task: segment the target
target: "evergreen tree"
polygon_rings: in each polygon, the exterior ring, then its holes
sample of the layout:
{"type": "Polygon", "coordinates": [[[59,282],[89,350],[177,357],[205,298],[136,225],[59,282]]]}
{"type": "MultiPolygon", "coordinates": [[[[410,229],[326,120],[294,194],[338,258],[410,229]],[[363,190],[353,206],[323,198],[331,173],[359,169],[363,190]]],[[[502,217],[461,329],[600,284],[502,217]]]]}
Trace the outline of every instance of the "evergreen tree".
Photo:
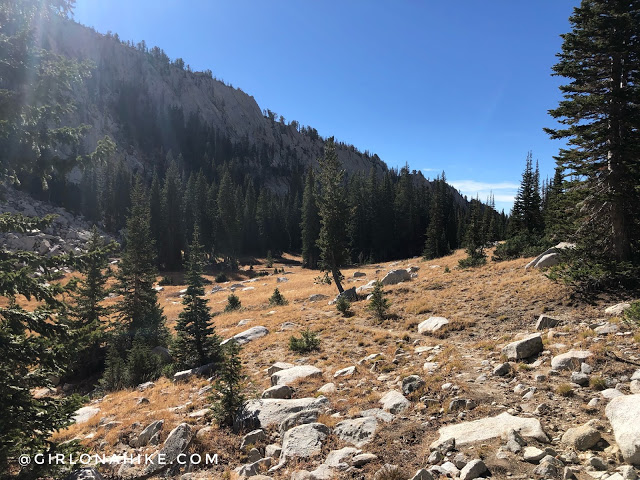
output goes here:
{"type": "Polygon", "coordinates": [[[484,252],[485,240],[485,235],[483,230],[482,213],[482,205],[479,199],[472,199],[470,210],[470,220],[467,228],[467,232],[465,238],[465,244],[467,257],[459,261],[460,266],[464,268],[466,267],[482,265],[486,262],[486,256],[484,252]]]}
{"type": "Polygon", "coordinates": [[[189,255],[187,279],[188,287],[183,300],[184,310],[179,314],[176,327],[177,337],[172,351],[175,359],[183,368],[192,368],[214,362],[219,362],[221,358],[220,345],[220,338],[216,335],[208,302],[204,297],[203,255],[199,237],[199,230],[196,226],[189,250],[189,255]]]}
{"type": "Polygon", "coordinates": [[[74,295],[75,303],[72,309],[72,320],[70,326],[74,336],[73,341],[76,353],[71,368],[71,372],[76,375],[85,376],[94,372],[101,368],[104,356],[101,350],[102,344],[105,340],[105,321],[111,310],[101,304],[107,294],[106,283],[111,274],[108,264],[108,255],[115,251],[117,246],[115,242],[106,245],[96,226],[93,226],[89,240],[86,246],[87,250],[84,261],[79,264],[78,270],[85,276],[80,282],[74,295]]]}
{"type": "Polygon", "coordinates": [[[127,223],[124,250],[117,274],[116,292],[122,296],[122,300],[116,305],[116,311],[120,322],[128,339],[127,343],[130,347],[135,337],[141,337],[144,342],[152,348],[159,345],[166,345],[167,339],[167,334],[163,312],[158,302],[157,295],[154,285],[156,278],[155,262],[156,256],[151,232],[148,195],[139,177],[135,183],[131,198],[131,210],[127,223]]]}
{"type": "Polygon", "coordinates": [[[317,244],[318,237],[320,232],[320,221],[316,197],[316,188],[313,170],[310,168],[307,174],[303,195],[302,208],[302,221],[300,226],[302,238],[302,255],[303,267],[313,269],[317,268],[320,254],[317,244]]]}
{"type": "Polygon", "coordinates": [[[218,372],[218,377],[214,386],[215,393],[211,398],[213,415],[220,426],[232,426],[245,401],[244,397],[241,392],[241,388],[244,377],[242,373],[242,364],[239,354],[241,348],[236,341],[232,340],[225,344],[224,355],[224,359],[218,372]]]}
{"type": "MultiPolygon", "coordinates": [[[[58,467],[49,464],[39,465],[35,463],[22,467],[17,463],[19,455],[70,453],[77,447],[73,443],[59,445],[49,439],[51,434],[71,424],[74,411],[81,405],[79,399],[72,396],[54,396],[50,394],[37,398],[32,393],[35,389],[55,386],[52,379],[62,377],[73,353],[66,346],[70,340],[65,319],[68,311],[67,305],[59,299],[63,289],[60,284],[47,281],[52,270],[65,266],[65,259],[60,257],[46,258],[31,252],[12,252],[2,249],[0,253],[0,375],[0,403],[2,410],[0,417],[0,478],[34,479],[55,475],[58,467]],[[18,304],[19,295],[38,304],[37,308],[24,309],[18,304]],[[36,276],[35,272],[45,272],[43,276],[36,276]]],[[[53,217],[43,219],[29,218],[3,212],[0,216],[0,232],[26,232],[35,229],[43,229],[51,224],[53,217]]]]}
{"type": "Polygon", "coordinates": [[[384,297],[383,285],[380,281],[376,281],[371,296],[370,302],[367,307],[374,315],[374,316],[379,322],[385,319],[387,311],[389,307],[389,300],[384,297]]]}
{"type": "Polygon", "coordinates": [[[222,178],[218,192],[217,199],[218,215],[220,235],[219,236],[219,246],[220,252],[224,255],[228,267],[233,269],[235,267],[239,244],[240,220],[237,209],[240,205],[235,202],[235,191],[229,171],[227,169],[222,178]]]}
{"type": "Polygon", "coordinates": [[[511,236],[522,234],[529,235],[541,235],[544,228],[542,213],[542,202],[540,194],[539,171],[537,164],[535,170],[533,168],[532,153],[528,152],[525,166],[520,187],[515,198],[510,221],[510,228],[511,236]]]}
{"type": "Polygon", "coordinates": [[[637,100],[640,93],[640,5],[636,2],[614,2],[603,0],[583,0],[580,6],[575,8],[570,20],[572,31],[563,35],[562,51],[558,55],[560,60],[554,67],[554,74],[571,80],[561,88],[564,98],[550,114],[565,127],[545,130],[555,139],[568,139],[569,147],[560,150],[557,160],[565,178],[571,176],[573,180],[565,184],[567,193],[576,205],[573,214],[577,223],[574,237],[582,260],[594,266],[599,265],[614,276],[619,263],[638,260],[638,238],[640,199],[640,164],[637,158],[637,152],[640,146],[640,107],[637,100]]]}
{"type": "Polygon", "coordinates": [[[441,176],[437,177],[433,185],[433,195],[431,196],[430,215],[429,214],[430,221],[426,233],[426,237],[423,255],[426,260],[442,257],[449,254],[451,250],[449,242],[447,238],[447,192],[448,186],[446,183],[444,171],[441,176]]]}
{"type": "Polygon", "coordinates": [[[183,236],[182,184],[180,173],[176,161],[171,161],[165,176],[164,185],[162,191],[162,208],[163,224],[161,251],[161,263],[165,269],[170,271],[179,270],[182,264],[183,236]]]}
{"type": "Polygon", "coordinates": [[[317,245],[320,250],[320,265],[322,270],[330,273],[340,293],[344,291],[341,283],[343,278],[340,268],[349,257],[347,249],[347,240],[345,227],[348,223],[346,197],[343,184],[344,172],[336,153],[334,140],[332,136],[325,143],[324,157],[319,159],[320,167],[319,179],[320,183],[320,193],[318,197],[318,208],[321,224],[317,245]]]}

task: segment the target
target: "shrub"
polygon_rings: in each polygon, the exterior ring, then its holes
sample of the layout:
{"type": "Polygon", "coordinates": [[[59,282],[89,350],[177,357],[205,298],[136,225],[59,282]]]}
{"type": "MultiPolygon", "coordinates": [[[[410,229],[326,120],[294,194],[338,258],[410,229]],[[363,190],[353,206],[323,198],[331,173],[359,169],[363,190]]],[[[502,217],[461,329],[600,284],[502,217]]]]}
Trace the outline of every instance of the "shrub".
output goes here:
{"type": "Polygon", "coordinates": [[[376,473],[375,476],[376,480],[405,480],[408,476],[403,472],[396,466],[390,465],[386,465],[376,473]]]}
{"type": "Polygon", "coordinates": [[[565,397],[569,397],[574,395],[574,391],[572,385],[568,383],[566,383],[559,385],[556,389],[556,393],[561,396],[565,397]]]}
{"type": "MultiPolygon", "coordinates": [[[[266,267],[269,268],[273,267],[273,260],[271,251],[270,249],[267,253],[267,256],[265,261],[266,263],[266,267]]],[[[277,271],[276,272],[277,274],[277,271]]]]}
{"type": "Polygon", "coordinates": [[[376,280],[370,301],[367,307],[374,315],[377,320],[382,321],[386,317],[386,313],[389,307],[389,300],[384,297],[384,293],[382,283],[376,280]]]}
{"type": "Polygon", "coordinates": [[[163,276],[158,283],[161,286],[173,285],[173,279],[167,276],[163,276]]]}
{"type": "Polygon", "coordinates": [[[444,273],[450,273],[451,270],[450,269],[447,265],[444,269],[444,273]]]}
{"type": "Polygon", "coordinates": [[[336,309],[345,317],[349,317],[353,315],[353,312],[350,310],[351,306],[351,302],[344,296],[339,296],[336,302],[336,309]]]}
{"type": "Polygon", "coordinates": [[[631,306],[624,313],[623,319],[628,324],[637,328],[640,328],[640,301],[631,302],[631,306]]]}
{"type": "Polygon", "coordinates": [[[239,297],[234,294],[230,294],[227,299],[227,303],[225,307],[225,312],[229,312],[233,311],[238,310],[241,308],[241,302],[239,298],[239,297]]]}
{"type": "Polygon", "coordinates": [[[601,391],[607,388],[606,382],[602,377],[596,376],[594,376],[590,378],[589,383],[590,387],[595,390],[600,391],[601,391]]]}
{"type": "Polygon", "coordinates": [[[529,257],[536,256],[548,248],[551,245],[544,241],[541,237],[534,234],[520,234],[510,238],[497,246],[492,257],[492,261],[499,261],[510,260],[522,257],[529,257]]]}
{"type": "Polygon", "coordinates": [[[222,273],[217,274],[215,278],[215,282],[218,283],[223,283],[228,281],[228,278],[224,272],[220,272],[222,273]]]}
{"type": "Polygon", "coordinates": [[[275,289],[272,295],[269,300],[269,305],[272,306],[280,306],[287,305],[288,301],[283,297],[278,288],[275,288],[275,289]]]}
{"type": "Polygon", "coordinates": [[[317,333],[313,332],[307,329],[301,333],[301,337],[296,337],[292,335],[289,340],[289,350],[299,353],[307,353],[311,352],[315,350],[319,350],[320,346],[320,340],[318,337],[317,333]]]}
{"type": "Polygon", "coordinates": [[[479,254],[470,255],[463,259],[459,260],[458,264],[460,268],[467,268],[480,266],[486,264],[486,255],[477,253],[479,254]]]}

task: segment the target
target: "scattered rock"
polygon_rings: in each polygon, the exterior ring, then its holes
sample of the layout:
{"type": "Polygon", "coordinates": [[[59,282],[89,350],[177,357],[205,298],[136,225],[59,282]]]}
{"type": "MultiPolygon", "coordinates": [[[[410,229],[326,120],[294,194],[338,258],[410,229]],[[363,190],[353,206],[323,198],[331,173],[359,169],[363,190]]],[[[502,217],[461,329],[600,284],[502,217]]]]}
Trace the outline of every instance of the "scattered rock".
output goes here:
{"type": "Polygon", "coordinates": [[[549,316],[543,314],[539,316],[534,329],[538,330],[542,330],[550,328],[554,328],[558,326],[561,322],[559,319],[553,318],[549,316]]]}
{"type": "Polygon", "coordinates": [[[67,476],[64,480],[104,480],[102,475],[94,468],[81,468],[74,471],[67,476]]]}
{"type": "Polygon", "coordinates": [[[164,424],[164,420],[159,420],[153,422],[146,427],[140,434],[132,446],[139,448],[147,445],[153,436],[162,430],[164,424]]]}
{"type": "Polygon", "coordinates": [[[622,302],[624,303],[619,303],[612,306],[606,308],[605,310],[605,314],[613,316],[619,316],[623,314],[625,310],[626,310],[631,307],[630,303],[628,303],[622,302]]]}
{"type": "Polygon", "coordinates": [[[421,469],[416,472],[416,474],[409,480],[434,480],[433,476],[425,469],[421,469]]]}
{"type": "Polygon", "coordinates": [[[394,414],[400,413],[410,407],[410,401],[403,396],[401,392],[395,391],[389,391],[379,401],[383,406],[382,408],[394,414]]]}
{"type": "Polygon", "coordinates": [[[288,278],[286,277],[277,277],[277,283],[283,283],[288,282],[288,278]]]}
{"type": "Polygon", "coordinates": [[[516,360],[526,359],[543,351],[543,344],[540,332],[530,335],[521,340],[515,341],[507,345],[502,349],[502,353],[510,360],[518,361],[516,360]]]}
{"type": "Polygon", "coordinates": [[[493,371],[493,375],[496,376],[504,376],[510,373],[512,370],[511,364],[507,362],[505,362],[495,367],[493,371]]]}
{"type": "Polygon", "coordinates": [[[314,366],[306,365],[302,365],[296,366],[287,369],[281,370],[271,375],[271,383],[273,386],[278,385],[287,385],[299,379],[306,378],[314,378],[322,376],[322,371],[314,366]]]}
{"type": "Polygon", "coordinates": [[[287,431],[284,435],[281,455],[279,465],[283,465],[287,460],[295,457],[300,458],[309,458],[320,454],[322,446],[326,438],[330,433],[329,428],[323,424],[319,423],[312,423],[295,427],[287,431]]]}
{"type": "Polygon", "coordinates": [[[619,397],[624,396],[624,395],[621,391],[616,388],[607,388],[609,389],[602,390],[600,393],[601,396],[606,399],[609,400],[619,397]]]}
{"type": "Polygon", "coordinates": [[[355,373],[356,369],[356,367],[355,366],[351,366],[336,371],[334,374],[334,378],[345,377],[351,376],[355,373]]]}
{"type": "Polygon", "coordinates": [[[579,372],[573,372],[571,376],[571,382],[584,387],[589,385],[589,376],[586,374],[579,372]]]}
{"type": "Polygon", "coordinates": [[[259,427],[266,428],[275,424],[279,424],[287,417],[293,413],[308,409],[321,409],[327,406],[329,402],[326,397],[321,396],[317,398],[283,399],[256,399],[248,401],[245,406],[244,411],[238,421],[241,425],[254,425],[254,429],[259,427]]]}
{"type": "Polygon", "coordinates": [[[551,366],[553,370],[574,370],[581,367],[579,366],[587,359],[593,355],[588,351],[570,350],[571,351],[553,357],[551,361],[551,366]]]}
{"type": "Polygon", "coordinates": [[[327,383],[318,389],[318,392],[325,395],[329,395],[334,393],[338,390],[336,390],[336,385],[333,383],[327,383]]]}
{"type": "Polygon", "coordinates": [[[244,450],[250,445],[255,445],[261,443],[267,442],[267,437],[263,429],[257,429],[251,432],[250,432],[243,437],[240,446],[240,450],[244,450]]]}
{"type": "Polygon", "coordinates": [[[356,290],[356,287],[352,287],[343,291],[343,292],[337,295],[333,300],[329,302],[329,305],[334,305],[341,298],[345,298],[350,301],[356,301],[358,298],[356,290]]]}
{"type": "Polygon", "coordinates": [[[269,332],[267,328],[263,326],[255,326],[221,342],[221,346],[234,339],[239,345],[243,345],[250,342],[260,338],[266,336],[269,332]]]}
{"type": "Polygon", "coordinates": [[[472,480],[481,477],[487,470],[487,468],[483,461],[478,459],[475,459],[470,462],[461,470],[460,475],[460,480],[472,480]]]}
{"type": "Polygon", "coordinates": [[[402,381],[402,390],[404,395],[408,395],[413,392],[419,389],[425,385],[425,381],[421,377],[417,375],[411,375],[406,377],[402,381]]]}
{"type": "Polygon", "coordinates": [[[568,429],[562,437],[562,442],[577,450],[586,450],[591,448],[597,444],[601,437],[600,431],[587,424],[586,424],[580,426],[568,429]]]}
{"type": "Polygon", "coordinates": [[[345,447],[338,450],[334,450],[330,451],[326,458],[324,463],[329,466],[334,467],[339,467],[342,465],[346,466],[350,461],[352,457],[361,453],[361,450],[351,447],[345,447]]]}
{"type": "Polygon", "coordinates": [[[164,469],[166,466],[175,462],[179,455],[187,449],[191,442],[193,436],[191,426],[186,423],[181,423],[170,432],[162,447],[151,459],[144,470],[145,474],[152,474],[164,469]]]}
{"type": "Polygon", "coordinates": [[[391,270],[385,275],[381,281],[382,285],[387,286],[397,284],[406,281],[410,281],[410,273],[405,270],[391,270]]]}
{"type": "Polygon", "coordinates": [[[523,456],[524,461],[531,463],[537,464],[540,460],[546,456],[546,452],[542,450],[535,447],[529,446],[524,449],[523,456]]]}
{"type": "Polygon", "coordinates": [[[314,302],[323,301],[329,298],[328,296],[321,294],[314,294],[310,296],[309,299],[310,302],[314,302]]]}
{"type": "Polygon", "coordinates": [[[267,374],[270,376],[279,371],[291,368],[295,366],[296,365],[284,362],[277,362],[270,366],[267,370],[267,374]]]}
{"type": "Polygon", "coordinates": [[[357,447],[361,447],[370,442],[374,437],[378,422],[376,418],[372,416],[345,420],[337,424],[334,429],[334,433],[342,440],[352,444],[357,447]]]}
{"type": "Polygon", "coordinates": [[[440,436],[439,439],[432,443],[431,448],[436,448],[444,442],[448,440],[454,439],[456,445],[464,445],[487,440],[499,437],[505,437],[511,429],[518,431],[523,438],[532,438],[545,443],[549,441],[548,437],[543,430],[539,420],[532,418],[526,418],[513,416],[505,412],[494,417],[488,417],[472,421],[441,427],[438,432],[440,436]]]}
{"type": "Polygon", "coordinates": [[[289,399],[292,397],[293,391],[288,385],[275,385],[265,390],[262,394],[262,398],[265,399],[271,398],[272,399],[289,399]]]}
{"type": "Polygon", "coordinates": [[[506,443],[505,448],[510,451],[514,453],[519,453],[526,444],[526,441],[522,437],[518,431],[514,429],[510,429],[507,434],[506,439],[506,443]]]}
{"type": "Polygon", "coordinates": [[[610,401],[605,410],[606,415],[613,428],[615,439],[618,446],[625,460],[630,463],[636,465],[640,465],[640,394],[616,397],[610,401]]]}
{"type": "Polygon", "coordinates": [[[316,422],[321,412],[317,409],[309,409],[307,410],[303,410],[299,412],[293,413],[286,417],[280,424],[280,432],[283,433],[292,428],[299,425],[308,424],[316,422]]]}
{"type": "Polygon", "coordinates": [[[377,455],[368,453],[363,453],[365,454],[360,454],[353,457],[352,460],[352,465],[355,467],[359,468],[369,463],[378,459],[377,455]]]}
{"type": "Polygon", "coordinates": [[[353,278],[358,278],[367,276],[366,275],[366,273],[357,271],[353,273],[353,278]]]}
{"type": "Polygon", "coordinates": [[[446,318],[442,317],[431,317],[421,322],[418,326],[418,333],[423,334],[428,334],[433,333],[439,330],[450,323],[446,318]]]}
{"type": "Polygon", "coordinates": [[[87,421],[99,413],[100,409],[96,407],[86,406],[79,409],[75,412],[73,417],[76,424],[88,422],[87,421]]]}

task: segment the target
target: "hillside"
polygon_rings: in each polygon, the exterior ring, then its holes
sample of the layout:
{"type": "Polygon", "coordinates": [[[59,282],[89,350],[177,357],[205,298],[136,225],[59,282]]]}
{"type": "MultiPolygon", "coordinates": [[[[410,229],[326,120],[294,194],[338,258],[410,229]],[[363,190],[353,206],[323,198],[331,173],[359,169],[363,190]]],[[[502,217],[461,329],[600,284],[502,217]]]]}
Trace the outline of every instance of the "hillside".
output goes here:
{"type": "MultiPolygon", "coordinates": [[[[253,432],[240,447],[244,436],[259,425],[249,424],[238,434],[215,427],[208,412],[211,383],[204,377],[192,376],[183,381],[159,380],[153,384],[93,398],[80,421],[55,437],[59,440],[80,439],[93,453],[127,455],[156,452],[176,426],[183,424],[171,437],[193,438],[186,452],[219,454],[219,465],[198,466],[186,477],[174,470],[172,478],[236,478],[234,470],[257,461],[242,471],[269,475],[255,478],[293,479],[476,478],[487,475],[474,460],[482,460],[493,478],[635,478],[629,455],[629,441],[619,434],[624,428],[612,407],[639,390],[640,334],[620,320],[620,311],[604,314],[611,301],[596,299],[589,305],[574,300],[568,290],[536,271],[524,270],[527,259],[496,263],[468,271],[455,268],[463,253],[428,262],[416,259],[359,268],[364,275],[355,277],[355,270],[346,270],[347,286],[361,286],[393,269],[418,267],[416,277],[385,288],[391,303],[390,317],[380,324],[371,317],[363,300],[353,304],[354,316],[345,319],[326,301],[334,295],[333,287],[313,284],[314,272],[301,269],[293,257],[274,265],[286,273],[253,278],[250,271],[241,272],[227,283],[207,288],[207,298],[215,312],[222,312],[228,293],[233,290],[242,300],[243,310],[214,317],[217,333],[226,339],[254,327],[266,328],[241,350],[250,410],[254,411],[265,433],[253,432]],[[273,383],[266,370],[308,365],[307,378],[287,379],[288,373],[274,382],[292,387],[292,400],[258,400],[273,383]],[[288,349],[289,337],[308,329],[319,334],[321,350],[298,355],[288,349]],[[418,325],[433,316],[448,318],[449,323],[433,332],[418,333],[418,325]],[[540,345],[528,351],[503,346],[538,333],[540,345]],[[271,308],[268,298],[277,286],[290,304],[271,308]],[[156,437],[148,443],[143,430],[157,420],[163,422],[156,437]],[[536,320],[541,313],[560,321],[553,329],[542,323],[536,331],[536,320]],[[387,464],[396,465],[402,472],[398,476],[375,474],[387,464]],[[413,477],[420,468],[430,471],[413,477]],[[443,442],[453,436],[457,443],[443,442]]],[[[179,297],[182,284],[163,287],[160,299],[172,327],[182,306],[179,297]]],[[[100,469],[126,475],[136,472],[118,465],[100,469]]],[[[289,388],[279,386],[270,395],[288,397],[289,388]]],[[[74,385],[60,386],[59,391],[73,391],[74,385]]],[[[621,408],[638,409],[638,403],[621,408]]]]}

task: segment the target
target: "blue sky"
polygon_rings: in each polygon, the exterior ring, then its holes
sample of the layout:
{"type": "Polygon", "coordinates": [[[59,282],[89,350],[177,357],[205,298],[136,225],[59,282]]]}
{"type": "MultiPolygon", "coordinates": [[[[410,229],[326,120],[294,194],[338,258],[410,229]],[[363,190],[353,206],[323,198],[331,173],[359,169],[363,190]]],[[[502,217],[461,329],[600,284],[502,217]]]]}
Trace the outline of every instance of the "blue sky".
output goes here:
{"type": "Polygon", "coordinates": [[[538,0],[531,2],[508,0],[459,0],[455,2],[428,0],[379,1],[375,0],[326,0],[319,2],[299,0],[152,0],[77,0],[74,19],[103,33],[109,30],[136,42],[144,39],[149,47],[158,45],[172,58],[182,57],[194,70],[212,69],[214,75],[254,96],[259,106],[318,129],[320,135],[331,136],[378,154],[390,167],[406,164],[432,178],[444,169],[449,181],[466,195],[484,198],[493,190],[498,208],[510,209],[529,149],[540,163],[542,177],[553,175],[554,157],[562,143],[548,139],[542,128],[556,125],[546,111],[556,106],[561,97],[558,87],[564,80],[549,75],[561,45],[560,34],[569,31],[568,17],[579,0],[538,0]]]}

